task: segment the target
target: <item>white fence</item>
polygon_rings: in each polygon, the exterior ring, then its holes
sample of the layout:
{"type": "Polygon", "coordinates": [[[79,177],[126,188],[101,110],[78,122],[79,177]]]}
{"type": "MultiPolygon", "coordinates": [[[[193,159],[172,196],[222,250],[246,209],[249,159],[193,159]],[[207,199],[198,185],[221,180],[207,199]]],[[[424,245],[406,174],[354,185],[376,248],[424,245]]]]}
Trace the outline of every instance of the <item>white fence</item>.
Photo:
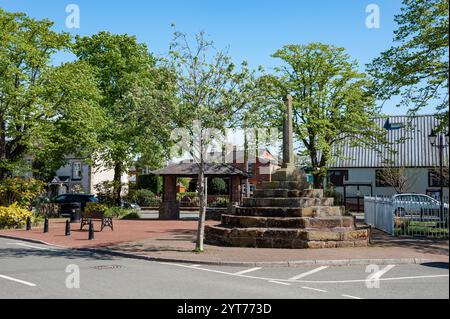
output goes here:
{"type": "Polygon", "coordinates": [[[449,209],[448,208],[448,199],[444,199],[443,203],[428,201],[422,197],[412,194],[407,194],[408,199],[402,200],[401,196],[395,200],[391,197],[364,197],[365,217],[366,224],[390,234],[398,236],[431,237],[448,238],[449,233],[448,226],[449,209]]]}
{"type": "Polygon", "coordinates": [[[366,224],[370,225],[387,233],[394,235],[394,211],[395,209],[391,198],[383,197],[364,197],[364,201],[365,219],[366,224]]]}

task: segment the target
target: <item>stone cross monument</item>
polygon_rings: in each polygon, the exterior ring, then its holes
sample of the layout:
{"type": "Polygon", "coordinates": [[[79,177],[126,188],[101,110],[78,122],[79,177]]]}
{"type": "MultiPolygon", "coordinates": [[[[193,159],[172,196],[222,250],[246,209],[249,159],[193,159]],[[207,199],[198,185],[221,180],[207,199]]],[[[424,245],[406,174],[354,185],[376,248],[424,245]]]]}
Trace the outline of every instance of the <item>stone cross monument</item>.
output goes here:
{"type": "Polygon", "coordinates": [[[283,161],[282,168],[286,168],[294,166],[293,138],[293,115],[292,100],[292,96],[288,95],[284,100],[286,108],[285,109],[283,128],[283,161]]]}
{"type": "Polygon", "coordinates": [[[281,169],[272,174],[272,180],[277,181],[285,181],[290,180],[291,175],[295,169],[294,161],[293,140],[293,119],[292,96],[288,95],[285,99],[284,97],[285,106],[283,128],[283,142],[282,146],[283,150],[283,162],[281,166],[281,169]]]}

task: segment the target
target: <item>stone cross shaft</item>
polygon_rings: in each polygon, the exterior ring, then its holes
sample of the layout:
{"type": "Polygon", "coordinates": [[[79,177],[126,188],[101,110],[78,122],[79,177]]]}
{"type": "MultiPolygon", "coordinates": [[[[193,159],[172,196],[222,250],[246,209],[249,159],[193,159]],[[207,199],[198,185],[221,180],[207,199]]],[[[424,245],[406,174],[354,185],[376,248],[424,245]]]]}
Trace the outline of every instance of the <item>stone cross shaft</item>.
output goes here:
{"type": "Polygon", "coordinates": [[[292,96],[288,95],[284,100],[286,106],[285,111],[283,127],[283,162],[282,167],[284,168],[293,167],[294,165],[293,137],[293,115],[292,100],[293,100],[292,96]]]}

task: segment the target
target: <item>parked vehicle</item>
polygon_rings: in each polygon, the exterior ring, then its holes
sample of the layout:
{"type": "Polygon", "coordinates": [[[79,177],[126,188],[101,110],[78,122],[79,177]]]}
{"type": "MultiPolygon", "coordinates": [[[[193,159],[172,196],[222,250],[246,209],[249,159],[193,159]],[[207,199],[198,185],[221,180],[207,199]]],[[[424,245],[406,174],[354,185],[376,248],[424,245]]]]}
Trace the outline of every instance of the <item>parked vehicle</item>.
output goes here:
{"type": "MultiPolygon", "coordinates": [[[[131,203],[126,201],[125,202],[122,198],[120,201],[120,207],[129,209],[127,208],[139,210],[142,208],[137,204],[135,203],[131,203]]],[[[106,203],[107,201],[107,199],[101,196],[98,196],[96,197],[100,203],[106,203]]]]}
{"type": "Polygon", "coordinates": [[[60,208],[59,209],[59,215],[65,217],[69,216],[69,217],[73,214],[74,210],[81,209],[82,212],[88,202],[98,202],[98,199],[94,195],[82,194],[63,194],[55,197],[53,202],[59,204],[60,208]]]}
{"type": "MultiPolygon", "coordinates": [[[[394,212],[397,217],[410,217],[413,219],[419,218],[423,218],[424,212],[428,219],[436,219],[440,217],[439,213],[440,214],[441,203],[437,200],[427,195],[421,194],[413,194],[406,193],[404,194],[398,194],[393,196],[393,203],[395,208],[394,212]]],[[[448,203],[443,203],[444,212],[444,216],[441,216],[443,218],[448,216],[448,211],[449,207],[448,203]]]]}

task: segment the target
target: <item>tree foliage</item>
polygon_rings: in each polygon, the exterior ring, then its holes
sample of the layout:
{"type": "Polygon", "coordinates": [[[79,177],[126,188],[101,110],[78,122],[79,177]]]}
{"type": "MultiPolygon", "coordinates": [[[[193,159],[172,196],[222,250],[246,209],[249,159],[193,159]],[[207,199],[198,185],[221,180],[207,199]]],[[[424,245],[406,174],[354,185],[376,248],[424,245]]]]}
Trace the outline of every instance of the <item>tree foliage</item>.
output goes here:
{"type": "Polygon", "coordinates": [[[24,166],[24,160],[27,155],[39,164],[33,166],[44,173],[58,168],[65,163],[65,156],[70,154],[80,156],[91,153],[96,143],[96,131],[102,124],[102,113],[98,107],[99,93],[96,87],[92,69],[88,64],[78,61],[55,66],[51,65],[51,59],[53,54],[62,50],[70,50],[71,39],[68,34],[51,31],[53,23],[47,20],[35,20],[21,13],[8,13],[0,8],[0,177],[10,176],[24,166]]]}
{"type": "Polygon", "coordinates": [[[394,39],[397,44],[384,52],[369,65],[368,69],[375,81],[374,89],[380,99],[386,100],[395,96],[402,96],[400,106],[407,107],[411,112],[416,112],[430,103],[435,103],[437,111],[441,113],[442,119],[442,128],[448,127],[448,108],[449,62],[449,0],[403,0],[402,13],[396,16],[395,20],[398,25],[394,39]]]}
{"type": "Polygon", "coordinates": [[[99,156],[103,163],[114,169],[115,193],[116,200],[120,199],[121,187],[120,179],[128,167],[136,157],[140,157],[148,165],[160,164],[166,153],[171,130],[170,120],[172,112],[174,91],[173,76],[166,68],[157,65],[157,59],[149,53],[147,46],[138,42],[134,36],[124,35],[116,35],[105,32],[101,32],[91,37],[76,37],[75,52],[80,60],[86,62],[95,69],[98,88],[102,94],[101,105],[106,114],[107,124],[98,136],[102,146],[99,156]]]}
{"type": "Polygon", "coordinates": [[[320,186],[326,174],[327,167],[331,162],[333,156],[340,155],[339,145],[346,140],[350,140],[353,146],[362,145],[373,145],[380,141],[381,136],[373,120],[378,113],[373,96],[370,91],[372,84],[365,74],[358,71],[356,62],[350,60],[350,56],[346,54],[345,49],[320,43],[313,43],[306,45],[286,45],[272,56],[280,59],[285,63],[280,67],[276,68],[276,75],[266,75],[260,78],[259,83],[260,89],[266,91],[267,95],[264,113],[267,114],[267,120],[275,125],[281,126],[284,109],[281,99],[289,94],[293,96],[294,123],[294,132],[296,137],[301,143],[300,155],[309,155],[315,187],[320,186]]]}

